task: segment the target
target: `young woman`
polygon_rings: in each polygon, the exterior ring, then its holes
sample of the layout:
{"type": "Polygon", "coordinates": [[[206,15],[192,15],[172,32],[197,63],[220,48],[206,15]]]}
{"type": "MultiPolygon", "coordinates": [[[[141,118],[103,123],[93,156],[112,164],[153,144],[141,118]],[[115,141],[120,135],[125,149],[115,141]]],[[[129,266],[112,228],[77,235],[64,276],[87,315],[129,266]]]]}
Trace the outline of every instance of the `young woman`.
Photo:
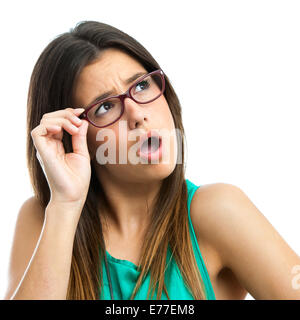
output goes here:
{"type": "Polygon", "coordinates": [[[10,263],[10,278],[5,299],[244,299],[248,291],[256,299],[300,299],[300,292],[292,284],[292,268],[300,263],[300,258],[281,237],[240,188],[230,184],[220,183],[199,186],[184,177],[184,131],[181,115],[181,106],[168,78],[151,54],[139,43],[127,34],[109,25],[93,21],[87,21],[79,24],[69,32],[59,35],[44,49],[33,70],[28,97],[27,140],[27,159],[34,195],[23,204],[18,215],[10,263]],[[138,156],[144,160],[155,158],[157,163],[124,161],[124,156],[138,156]],[[164,143],[162,129],[169,133],[176,129],[179,134],[170,135],[169,143],[164,143]],[[166,162],[162,162],[162,151],[172,156],[166,162]],[[129,138],[136,133],[143,133],[137,141],[129,138]],[[130,150],[138,142],[138,149],[130,150]]]}

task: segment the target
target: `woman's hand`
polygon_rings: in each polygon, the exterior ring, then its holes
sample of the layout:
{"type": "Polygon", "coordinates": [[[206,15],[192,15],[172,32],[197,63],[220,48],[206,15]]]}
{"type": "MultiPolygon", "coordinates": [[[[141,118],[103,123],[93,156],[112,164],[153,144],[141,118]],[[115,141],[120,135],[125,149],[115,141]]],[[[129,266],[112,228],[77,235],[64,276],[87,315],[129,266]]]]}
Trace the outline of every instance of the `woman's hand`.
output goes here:
{"type": "Polygon", "coordinates": [[[37,151],[36,154],[48,182],[51,193],[51,197],[50,201],[57,204],[83,206],[86,199],[89,186],[91,173],[90,160],[87,144],[87,135],[88,122],[77,117],[85,110],[82,108],[75,109],[69,108],[44,114],[39,125],[31,131],[31,136],[35,147],[37,151]],[[72,141],[73,153],[65,153],[62,141],[63,133],[63,129],[67,131],[72,137],[72,141]]]}

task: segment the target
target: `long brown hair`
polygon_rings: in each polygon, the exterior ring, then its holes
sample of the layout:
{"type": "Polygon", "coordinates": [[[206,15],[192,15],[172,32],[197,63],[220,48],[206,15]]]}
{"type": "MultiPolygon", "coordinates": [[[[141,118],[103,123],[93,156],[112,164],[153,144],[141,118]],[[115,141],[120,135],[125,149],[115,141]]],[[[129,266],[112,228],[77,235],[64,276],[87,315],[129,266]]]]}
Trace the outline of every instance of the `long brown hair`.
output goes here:
{"type": "MultiPolygon", "coordinates": [[[[69,107],[80,107],[73,105],[74,89],[74,84],[83,68],[97,59],[102,51],[107,48],[116,48],[128,54],[141,63],[148,72],[158,69],[159,65],[149,52],[137,41],[129,35],[110,25],[94,21],[82,21],[68,32],[60,34],[49,43],[39,57],[34,67],[30,80],[27,105],[27,164],[29,171],[31,183],[36,197],[45,209],[50,199],[50,190],[46,179],[36,156],[36,151],[30,133],[39,124],[43,114],[69,107]]],[[[184,139],[180,139],[178,150],[182,150],[181,161],[177,163],[172,173],[164,179],[159,193],[156,198],[150,224],[143,243],[141,258],[138,265],[141,271],[130,300],[134,298],[145,276],[150,272],[150,285],[147,296],[152,291],[151,299],[157,287],[157,299],[161,299],[163,289],[170,300],[164,281],[164,275],[168,245],[170,245],[171,255],[175,260],[180,270],[187,287],[195,299],[206,299],[206,290],[195,259],[189,232],[187,205],[187,187],[185,182],[184,151],[184,139]]],[[[101,262],[104,257],[104,241],[100,217],[101,209],[108,203],[91,162],[92,173],[88,193],[76,231],[74,242],[67,299],[99,299],[101,291],[103,287],[101,262]]],[[[179,129],[182,137],[185,137],[182,121],[180,102],[165,73],[165,96],[174,120],[175,128],[179,129]]],[[[64,131],[63,141],[65,152],[72,152],[71,136],[64,131]]]]}

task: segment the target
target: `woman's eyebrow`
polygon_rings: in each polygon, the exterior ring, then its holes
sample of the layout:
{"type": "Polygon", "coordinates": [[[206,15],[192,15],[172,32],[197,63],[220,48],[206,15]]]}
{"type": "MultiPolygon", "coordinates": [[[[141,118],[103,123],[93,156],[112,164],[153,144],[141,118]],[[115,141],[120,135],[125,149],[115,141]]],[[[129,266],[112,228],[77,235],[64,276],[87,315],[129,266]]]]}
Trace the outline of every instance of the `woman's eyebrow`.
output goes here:
{"type": "MultiPolygon", "coordinates": [[[[148,73],[149,72],[138,72],[123,82],[128,85],[137,79],[141,76],[142,76],[148,73]]],[[[114,93],[114,91],[112,90],[104,93],[99,96],[95,97],[88,105],[90,105],[96,102],[96,101],[104,99],[114,93]]]]}

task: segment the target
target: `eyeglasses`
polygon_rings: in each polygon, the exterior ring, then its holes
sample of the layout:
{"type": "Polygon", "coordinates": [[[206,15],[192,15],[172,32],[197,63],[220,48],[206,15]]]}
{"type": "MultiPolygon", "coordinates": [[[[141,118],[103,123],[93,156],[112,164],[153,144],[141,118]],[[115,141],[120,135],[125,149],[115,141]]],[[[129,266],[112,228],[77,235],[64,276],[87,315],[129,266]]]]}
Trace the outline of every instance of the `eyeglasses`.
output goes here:
{"type": "Polygon", "coordinates": [[[165,89],[165,80],[163,70],[158,69],[141,77],[133,84],[130,87],[125,93],[109,97],[98,101],[86,107],[85,111],[78,118],[84,119],[96,127],[101,128],[106,127],[114,123],[120,119],[125,111],[124,102],[125,98],[130,98],[137,103],[142,104],[146,104],[155,100],[161,96],[165,89]]]}

